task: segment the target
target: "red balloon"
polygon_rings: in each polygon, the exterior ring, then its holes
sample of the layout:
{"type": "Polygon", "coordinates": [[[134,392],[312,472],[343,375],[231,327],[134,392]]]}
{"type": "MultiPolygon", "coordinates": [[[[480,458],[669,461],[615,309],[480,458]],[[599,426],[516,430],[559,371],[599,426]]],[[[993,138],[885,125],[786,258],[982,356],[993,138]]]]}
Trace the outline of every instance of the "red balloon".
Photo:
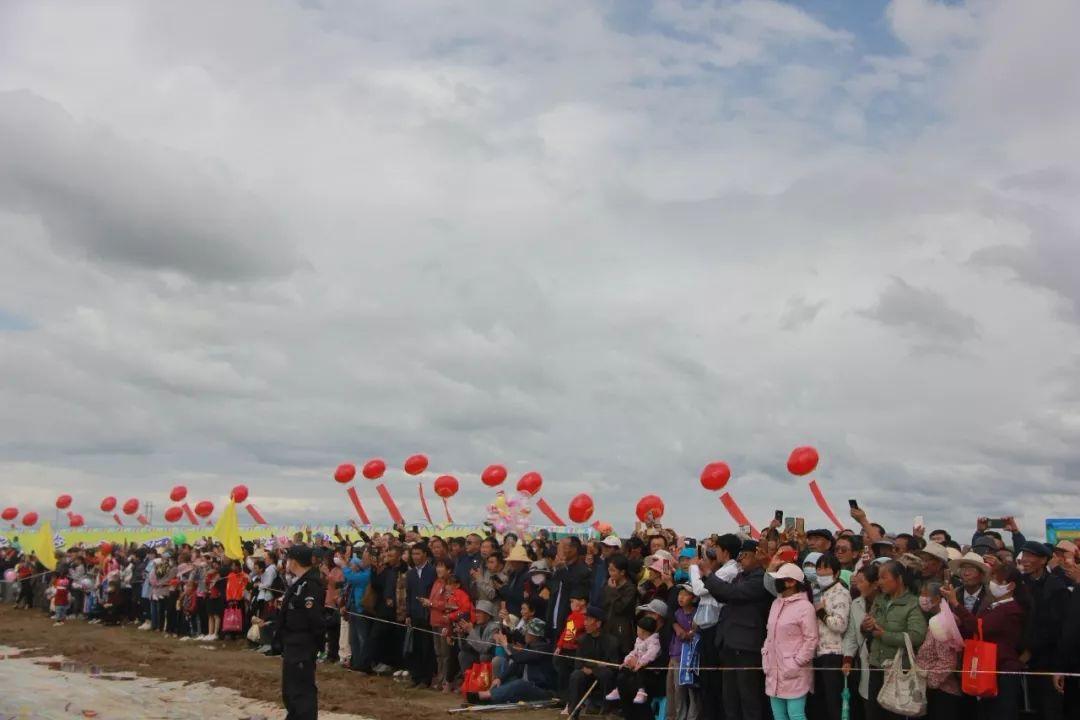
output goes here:
{"type": "Polygon", "coordinates": [[[354,465],[350,463],[345,463],[338,466],[334,474],[334,479],[338,482],[343,484],[352,481],[356,474],[356,469],[354,465]]]}
{"type": "Polygon", "coordinates": [[[437,495],[443,498],[449,498],[455,495],[459,489],[459,482],[455,477],[448,475],[443,475],[436,479],[434,485],[434,490],[437,495]]]}
{"type": "Polygon", "coordinates": [[[588,495],[583,493],[574,497],[569,504],[568,514],[572,522],[581,524],[587,522],[594,512],[594,504],[592,498],[588,495]]]}
{"type": "Polygon", "coordinates": [[[212,514],[214,510],[214,506],[212,502],[204,500],[197,503],[194,508],[194,513],[200,517],[205,518],[212,514]]]}
{"type": "Polygon", "coordinates": [[[730,479],[731,471],[729,467],[725,462],[717,461],[707,465],[702,472],[700,479],[702,486],[706,489],[712,491],[718,491],[723,489],[730,479]]]}
{"type": "Polygon", "coordinates": [[[112,554],[113,546],[110,542],[106,541],[102,541],[99,546],[100,551],[103,555],[107,555],[112,554]]]}
{"type": "Polygon", "coordinates": [[[116,508],[117,502],[116,498],[112,496],[108,496],[101,501],[100,507],[101,511],[106,512],[112,512],[116,508]]]}
{"type": "Polygon", "coordinates": [[[28,527],[32,526],[36,524],[38,520],[38,514],[32,511],[25,514],[22,519],[22,524],[28,527]]]}
{"type": "Polygon", "coordinates": [[[57,509],[64,510],[70,507],[72,503],[72,496],[68,494],[63,494],[57,497],[56,504],[57,509]]]}
{"type": "Polygon", "coordinates": [[[0,517],[5,521],[11,521],[15,519],[18,515],[18,509],[14,507],[7,507],[0,513],[0,517]]]}
{"type": "Polygon", "coordinates": [[[404,467],[405,472],[411,475],[418,475],[424,472],[427,468],[429,464],[428,458],[422,454],[417,454],[409,457],[405,462],[404,467]]]}
{"type": "Polygon", "coordinates": [[[133,515],[139,511],[139,500],[132,498],[125,501],[122,507],[123,513],[127,515],[133,515]]]}
{"type": "Polygon", "coordinates": [[[164,517],[167,522],[173,523],[179,521],[183,515],[183,511],[181,507],[175,506],[165,509],[164,517]]]}
{"type": "Polygon", "coordinates": [[[81,527],[85,523],[83,516],[79,514],[72,514],[69,519],[69,523],[71,527],[81,527]]]}
{"type": "Polygon", "coordinates": [[[380,479],[386,471],[386,463],[380,459],[372,459],[363,465],[362,473],[364,477],[370,480],[380,479]]]}
{"type": "Polygon", "coordinates": [[[819,461],[819,455],[815,448],[808,446],[802,446],[794,449],[791,453],[788,460],[787,465],[789,472],[795,475],[802,476],[809,474],[815,470],[819,461]]]}
{"type": "Polygon", "coordinates": [[[231,500],[237,503],[243,503],[247,498],[249,494],[248,488],[244,484],[240,484],[232,488],[230,495],[231,500]]]}
{"type": "Polygon", "coordinates": [[[538,472],[526,472],[519,480],[516,487],[517,491],[533,496],[540,490],[543,482],[542,477],[538,472]]]}
{"type": "Polygon", "coordinates": [[[174,502],[181,502],[186,498],[188,491],[186,487],[182,485],[178,485],[173,487],[170,493],[170,500],[174,502]]]}
{"type": "Polygon", "coordinates": [[[642,497],[638,502],[636,508],[636,515],[641,522],[647,522],[651,513],[651,520],[659,520],[663,516],[665,509],[664,503],[660,497],[656,495],[651,494],[642,497]]]}
{"type": "Polygon", "coordinates": [[[507,476],[507,470],[504,466],[498,465],[491,465],[484,470],[481,476],[482,482],[486,485],[492,487],[498,486],[504,482],[507,476]]]}

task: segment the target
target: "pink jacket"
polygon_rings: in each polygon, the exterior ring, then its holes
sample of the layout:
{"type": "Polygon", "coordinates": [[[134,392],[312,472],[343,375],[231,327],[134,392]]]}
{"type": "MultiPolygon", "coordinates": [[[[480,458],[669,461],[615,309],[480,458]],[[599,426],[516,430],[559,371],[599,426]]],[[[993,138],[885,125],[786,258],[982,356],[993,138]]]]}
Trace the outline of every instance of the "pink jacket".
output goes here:
{"type": "Polygon", "coordinates": [[[771,606],[767,627],[767,636],[762,650],[766,695],[786,699],[799,698],[811,692],[813,687],[813,661],[819,637],[817,616],[813,605],[804,593],[797,593],[785,598],[777,598],[771,606]]]}

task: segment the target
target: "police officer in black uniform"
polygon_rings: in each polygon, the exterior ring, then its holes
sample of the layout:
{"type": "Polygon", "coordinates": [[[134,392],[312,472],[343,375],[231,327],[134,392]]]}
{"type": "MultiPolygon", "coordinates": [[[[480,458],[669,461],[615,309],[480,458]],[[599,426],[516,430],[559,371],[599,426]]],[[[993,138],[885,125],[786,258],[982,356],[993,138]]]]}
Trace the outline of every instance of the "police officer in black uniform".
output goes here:
{"type": "Polygon", "coordinates": [[[318,569],[313,567],[313,553],[310,547],[303,545],[293,545],[287,552],[286,571],[296,579],[286,592],[283,598],[273,645],[282,655],[282,696],[287,713],[286,720],[316,720],[318,713],[316,674],[316,656],[324,641],[325,624],[324,613],[325,590],[318,569]]]}

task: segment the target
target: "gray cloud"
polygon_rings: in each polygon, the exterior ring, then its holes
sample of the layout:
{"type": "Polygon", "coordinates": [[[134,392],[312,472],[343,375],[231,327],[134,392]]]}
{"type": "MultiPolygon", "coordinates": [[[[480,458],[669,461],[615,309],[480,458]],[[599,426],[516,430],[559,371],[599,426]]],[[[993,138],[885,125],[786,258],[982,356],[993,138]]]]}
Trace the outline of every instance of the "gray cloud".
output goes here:
{"type": "Polygon", "coordinates": [[[893,276],[887,287],[882,291],[875,305],[859,312],[863,316],[877,321],[886,326],[896,328],[911,335],[921,344],[928,348],[952,348],[979,336],[980,330],[976,320],[952,307],[942,295],[929,289],[913,287],[901,278],[893,276]]]}
{"type": "Polygon", "coordinates": [[[0,208],[37,215],[49,230],[52,241],[106,261],[152,269],[171,270],[210,280],[233,280],[288,273],[297,267],[296,253],[270,207],[237,189],[237,180],[221,167],[197,162],[176,152],[125,140],[105,129],[76,121],[57,104],[25,91],[0,93],[0,208]]]}

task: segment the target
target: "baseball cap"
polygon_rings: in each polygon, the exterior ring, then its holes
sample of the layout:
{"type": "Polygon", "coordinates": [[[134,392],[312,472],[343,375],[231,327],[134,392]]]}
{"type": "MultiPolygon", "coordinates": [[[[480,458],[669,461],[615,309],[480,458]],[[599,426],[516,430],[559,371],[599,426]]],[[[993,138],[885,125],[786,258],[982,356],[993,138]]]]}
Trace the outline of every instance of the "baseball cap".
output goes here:
{"type": "Polygon", "coordinates": [[[636,608],[636,612],[652,612],[661,616],[667,616],[668,612],[668,605],[662,600],[653,598],[648,604],[641,605],[636,608]]]}
{"type": "Polygon", "coordinates": [[[619,538],[613,535],[609,535],[601,541],[603,545],[616,548],[620,548],[622,544],[619,538]]]}
{"type": "Polygon", "coordinates": [[[792,563],[786,563],[779,568],[776,572],[769,574],[776,579],[793,579],[800,583],[805,582],[805,576],[802,570],[796,565],[792,563]]]}
{"type": "Polygon", "coordinates": [[[546,622],[539,618],[533,618],[526,623],[525,628],[526,633],[538,637],[543,637],[546,632],[546,622]]]}
{"type": "Polygon", "coordinates": [[[589,605],[586,610],[586,616],[602,621],[606,619],[606,616],[603,608],[595,605],[589,605]]]}

